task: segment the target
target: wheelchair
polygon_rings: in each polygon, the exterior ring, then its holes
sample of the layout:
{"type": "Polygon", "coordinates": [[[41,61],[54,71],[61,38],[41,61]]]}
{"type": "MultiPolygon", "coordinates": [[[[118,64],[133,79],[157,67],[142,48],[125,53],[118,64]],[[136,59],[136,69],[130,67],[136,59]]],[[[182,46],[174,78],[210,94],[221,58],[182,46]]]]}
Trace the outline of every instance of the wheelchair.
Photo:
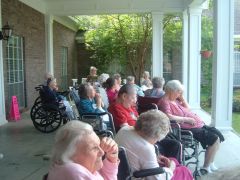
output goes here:
{"type": "Polygon", "coordinates": [[[78,94],[78,88],[79,87],[75,86],[71,88],[70,87],[70,91],[69,96],[70,102],[74,102],[74,111],[77,111],[78,117],[79,120],[86,123],[90,124],[93,128],[96,134],[100,136],[109,136],[113,138],[114,137],[116,133],[115,128],[113,121],[113,117],[112,117],[111,113],[107,112],[97,113],[85,113],[81,114],[78,112],[78,108],[77,108],[80,102],[80,98],[78,94]],[[108,118],[109,121],[107,122],[104,121],[104,116],[108,118]]]}
{"type": "MultiPolygon", "coordinates": [[[[193,175],[195,179],[203,174],[207,173],[205,172],[200,172],[199,163],[199,155],[204,152],[206,152],[204,150],[200,151],[199,144],[200,144],[196,139],[195,140],[191,131],[186,129],[182,129],[179,124],[175,121],[170,120],[171,126],[171,130],[170,130],[174,137],[172,138],[178,140],[182,145],[182,159],[181,163],[186,166],[195,165],[193,173],[193,175]]],[[[160,99],[161,98],[147,97],[142,97],[138,97],[137,105],[139,113],[141,113],[151,109],[158,109],[158,105],[157,105],[160,99]]]]}
{"type": "Polygon", "coordinates": [[[151,168],[149,169],[144,169],[137,171],[133,172],[129,164],[129,162],[127,156],[126,150],[125,148],[120,146],[119,148],[119,152],[118,156],[120,161],[118,168],[118,180],[129,180],[137,178],[141,178],[141,179],[148,176],[152,176],[165,173],[166,175],[166,180],[168,179],[168,175],[162,167],[151,168]]]}
{"type": "MultiPolygon", "coordinates": [[[[35,100],[34,104],[31,109],[30,114],[31,119],[35,128],[41,132],[45,133],[49,133],[54,131],[59,128],[63,121],[63,123],[65,123],[70,120],[68,118],[66,115],[64,106],[56,103],[57,104],[54,104],[46,103],[44,98],[44,86],[42,85],[38,85],[40,86],[35,87],[35,90],[39,92],[40,96],[35,100]]],[[[60,94],[62,95],[66,95],[67,93],[68,92],[64,92],[60,94]]]]}

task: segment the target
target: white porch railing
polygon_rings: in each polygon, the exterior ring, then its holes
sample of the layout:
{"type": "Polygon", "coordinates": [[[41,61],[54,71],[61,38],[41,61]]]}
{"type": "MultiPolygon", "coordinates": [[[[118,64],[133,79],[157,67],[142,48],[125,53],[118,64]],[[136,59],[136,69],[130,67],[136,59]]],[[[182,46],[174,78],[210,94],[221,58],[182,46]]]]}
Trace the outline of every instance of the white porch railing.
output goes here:
{"type": "Polygon", "coordinates": [[[233,78],[234,78],[233,82],[233,86],[236,87],[240,87],[240,52],[234,52],[234,74],[233,78]]]}

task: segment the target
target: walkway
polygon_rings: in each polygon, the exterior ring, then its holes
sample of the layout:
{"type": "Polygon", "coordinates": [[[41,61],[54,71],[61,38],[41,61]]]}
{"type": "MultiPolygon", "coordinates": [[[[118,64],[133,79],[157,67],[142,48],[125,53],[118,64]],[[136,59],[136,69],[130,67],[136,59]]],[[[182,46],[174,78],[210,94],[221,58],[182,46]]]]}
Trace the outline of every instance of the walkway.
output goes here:
{"type": "MultiPolygon", "coordinates": [[[[54,138],[55,133],[44,134],[35,130],[29,117],[29,112],[22,114],[22,120],[18,122],[12,122],[0,127],[0,153],[4,153],[4,158],[0,160],[0,180],[41,180],[43,174],[44,174],[48,171],[49,161],[43,160],[44,155],[50,154],[52,145],[54,138]]],[[[226,140],[221,146],[219,152],[216,157],[216,165],[222,169],[227,167],[231,167],[240,166],[240,158],[239,154],[240,146],[240,137],[232,132],[223,132],[226,140]]],[[[201,159],[203,159],[203,155],[201,155],[201,159]]]]}

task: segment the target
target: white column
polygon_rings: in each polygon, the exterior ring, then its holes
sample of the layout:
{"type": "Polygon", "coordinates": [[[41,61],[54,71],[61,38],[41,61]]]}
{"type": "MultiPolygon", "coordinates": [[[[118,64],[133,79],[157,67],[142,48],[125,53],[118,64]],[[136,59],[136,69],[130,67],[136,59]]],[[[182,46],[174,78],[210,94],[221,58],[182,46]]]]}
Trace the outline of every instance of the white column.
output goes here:
{"type": "MultiPolygon", "coordinates": [[[[7,122],[6,119],[5,102],[4,84],[4,75],[3,71],[4,73],[3,62],[2,45],[2,41],[0,41],[0,105],[1,103],[0,108],[0,125],[5,124],[7,122]]],[[[1,0],[0,1],[0,27],[2,27],[2,13],[1,0]]]]}
{"type": "Polygon", "coordinates": [[[152,76],[158,76],[163,77],[163,17],[164,17],[163,13],[157,12],[153,12],[152,15],[152,21],[153,19],[152,25],[153,29],[152,49],[152,76]]]}
{"type": "Polygon", "coordinates": [[[49,72],[54,75],[54,68],[53,51],[53,16],[51,15],[45,15],[45,25],[46,41],[46,72],[49,72]]]}
{"type": "Polygon", "coordinates": [[[187,96],[188,101],[190,105],[193,109],[200,109],[200,83],[201,77],[200,79],[201,71],[201,62],[200,64],[201,59],[200,55],[201,45],[201,17],[202,9],[198,8],[189,8],[188,11],[188,78],[187,82],[188,84],[186,88],[188,93],[187,96]]]}
{"type": "MultiPolygon", "coordinates": [[[[182,82],[184,86],[185,87],[189,86],[188,85],[188,53],[188,15],[187,11],[184,11],[183,14],[183,22],[182,39],[182,82]]],[[[189,102],[188,96],[189,98],[188,92],[188,88],[185,88],[184,92],[184,98],[185,96],[188,102],[189,102]]]]}
{"type": "Polygon", "coordinates": [[[213,65],[213,81],[212,104],[212,124],[216,127],[222,129],[231,129],[232,123],[232,108],[233,74],[233,40],[234,14],[234,0],[214,0],[214,42],[213,65]]]}

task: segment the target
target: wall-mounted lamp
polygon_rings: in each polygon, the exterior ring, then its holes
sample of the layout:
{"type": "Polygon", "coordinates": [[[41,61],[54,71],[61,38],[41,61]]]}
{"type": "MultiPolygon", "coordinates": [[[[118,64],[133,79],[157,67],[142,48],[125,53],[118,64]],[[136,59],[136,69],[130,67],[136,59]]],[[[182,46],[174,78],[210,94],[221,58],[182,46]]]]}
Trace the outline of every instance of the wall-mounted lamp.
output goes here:
{"type": "Polygon", "coordinates": [[[0,40],[8,40],[12,33],[12,29],[8,24],[8,23],[2,27],[2,31],[0,31],[0,40]]]}
{"type": "Polygon", "coordinates": [[[81,29],[77,31],[75,39],[77,42],[77,43],[82,44],[86,43],[85,42],[85,37],[84,35],[86,31],[87,30],[83,30],[81,29]]]}

